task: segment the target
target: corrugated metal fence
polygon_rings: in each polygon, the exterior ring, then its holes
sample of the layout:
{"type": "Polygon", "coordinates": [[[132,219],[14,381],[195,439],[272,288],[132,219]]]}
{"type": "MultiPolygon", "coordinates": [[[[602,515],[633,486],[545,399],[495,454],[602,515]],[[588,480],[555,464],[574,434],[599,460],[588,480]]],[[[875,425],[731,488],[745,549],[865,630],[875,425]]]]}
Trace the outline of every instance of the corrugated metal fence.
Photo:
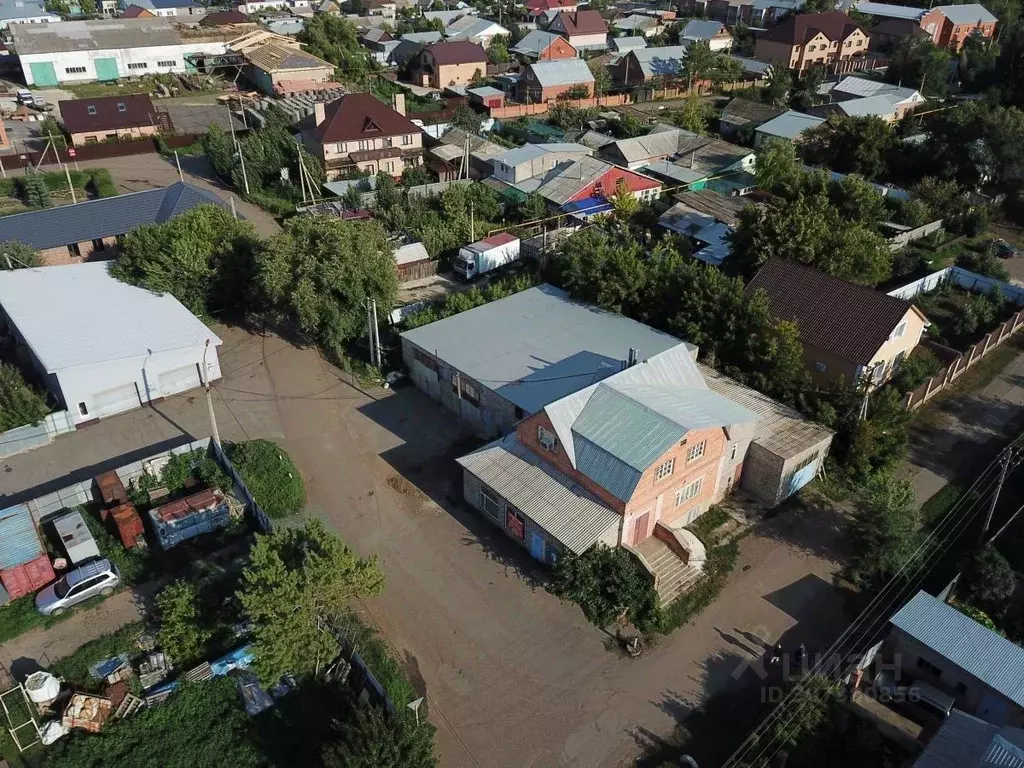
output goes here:
{"type": "MultiPolygon", "coordinates": [[[[265,533],[271,533],[273,528],[270,518],[255,501],[231,462],[221,448],[213,443],[213,452],[216,458],[230,475],[235,483],[236,491],[242,496],[246,503],[249,511],[254,517],[261,530],[265,533]]],[[[211,442],[208,437],[205,442],[211,442]]]]}
{"type": "Polygon", "coordinates": [[[35,448],[47,445],[59,435],[74,431],[75,427],[67,411],[59,411],[47,415],[40,423],[33,425],[26,425],[9,430],[0,434],[0,458],[4,458],[25,452],[35,448]]]}

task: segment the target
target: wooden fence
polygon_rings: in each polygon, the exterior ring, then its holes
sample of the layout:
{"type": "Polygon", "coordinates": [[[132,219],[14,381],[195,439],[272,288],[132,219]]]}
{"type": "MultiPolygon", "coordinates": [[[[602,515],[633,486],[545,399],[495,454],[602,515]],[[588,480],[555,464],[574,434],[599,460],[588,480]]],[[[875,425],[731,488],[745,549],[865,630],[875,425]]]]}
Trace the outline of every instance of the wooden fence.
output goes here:
{"type": "Polygon", "coordinates": [[[437,259],[432,260],[426,260],[397,265],[396,269],[399,283],[402,284],[434,276],[440,271],[441,261],[437,259]]]}
{"type": "MultiPolygon", "coordinates": [[[[87,145],[73,148],[74,156],[70,155],[68,149],[51,149],[47,151],[34,151],[2,157],[3,166],[7,170],[39,165],[42,157],[42,166],[56,164],[58,160],[62,163],[72,163],[76,161],[101,160],[110,158],[155,153],[160,150],[154,137],[141,140],[87,145]]],[[[165,137],[164,142],[169,149],[177,149],[190,145],[200,138],[197,134],[183,134],[165,137]]]]}

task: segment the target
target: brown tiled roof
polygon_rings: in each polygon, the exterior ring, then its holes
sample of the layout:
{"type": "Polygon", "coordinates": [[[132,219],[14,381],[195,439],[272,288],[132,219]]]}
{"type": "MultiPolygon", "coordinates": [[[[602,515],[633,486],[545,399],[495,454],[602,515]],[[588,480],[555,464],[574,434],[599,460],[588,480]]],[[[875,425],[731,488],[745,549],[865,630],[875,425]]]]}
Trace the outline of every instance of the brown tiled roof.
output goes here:
{"type": "Polygon", "coordinates": [[[213,26],[245,23],[248,19],[244,14],[236,10],[228,10],[224,11],[218,11],[208,14],[199,22],[201,26],[213,26]]]}
{"type": "Polygon", "coordinates": [[[797,324],[802,342],[835,355],[841,359],[860,365],[870,364],[875,354],[913,305],[908,301],[889,296],[884,293],[839,279],[812,268],[779,259],[770,259],[745,288],[748,294],[761,288],[767,296],[773,313],[782,320],[793,320],[797,324]]]}
{"type": "Polygon", "coordinates": [[[59,108],[64,125],[69,133],[77,133],[147,126],[151,126],[158,122],[152,102],[147,94],[126,95],[99,97],[60,101],[59,108]]]}
{"type": "Polygon", "coordinates": [[[760,39],[795,45],[801,45],[811,39],[820,31],[831,41],[841,41],[854,31],[858,29],[867,34],[864,28],[842,12],[826,12],[828,13],[802,14],[792,16],[761,34],[760,39]]]}
{"type": "Polygon", "coordinates": [[[129,5],[121,15],[121,18],[131,19],[136,18],[151,18],[155,15],[148,10],[136,5],[129,5]]]}
{"type": "Polygon", "coordinates": [[[321,142],[337,142],[418,133],[421,129],[414,124],[410,120],[368,93],[353,93],[345,96],[325,106],[325,119],[316,129],[316,134],[321,142]]]}
{"type": "Polygon", "coordinates": [[[480,45],[469,41],[451,41],[437,43],[427,46],[425,50],[430,52],[438,65],[452,65],[472,63],[486,63],[487,57],[486,53],[480,45]]]}
{"type": "Polygon", "coordinates": [[[578,35],[599,34],[608,32],[607,24],[598,11],[594,10],[581,10],[572,12],[562,11],[555,17],[559,20],[567,35],[578,35]]]}

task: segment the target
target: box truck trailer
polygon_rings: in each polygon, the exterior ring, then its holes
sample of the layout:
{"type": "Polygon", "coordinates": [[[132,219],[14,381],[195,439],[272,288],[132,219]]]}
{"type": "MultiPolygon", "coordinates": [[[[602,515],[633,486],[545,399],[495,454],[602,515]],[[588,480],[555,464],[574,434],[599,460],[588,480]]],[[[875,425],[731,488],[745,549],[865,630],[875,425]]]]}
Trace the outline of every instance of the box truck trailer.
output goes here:
{"type": "Polygon", "coordinates": [[[463,279],[469,281],[498,268],[517,261],[520,256],[520,239],[507,233],[500,233],[475,243],[462,247],[453,261],[453,268],[457,275],[463,279]]]}

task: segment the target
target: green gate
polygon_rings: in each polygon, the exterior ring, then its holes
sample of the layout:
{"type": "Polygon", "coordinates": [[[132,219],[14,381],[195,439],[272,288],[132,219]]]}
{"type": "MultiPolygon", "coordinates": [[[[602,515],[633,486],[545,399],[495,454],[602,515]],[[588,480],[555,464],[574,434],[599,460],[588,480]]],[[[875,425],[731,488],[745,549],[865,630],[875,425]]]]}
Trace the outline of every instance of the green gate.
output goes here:
{"type": "Polygon", "coordinates": [[[119,79],[117,60],[114,58],[98,58],[94,60],[97,79],[100,81],[109,81],[119,79]]]}
{"type": "Polygon", "coordinates": [[[52,62],[38,62],[29,64],[34,86],[47,87],[57,86],[59,82],[52,62]]]}

